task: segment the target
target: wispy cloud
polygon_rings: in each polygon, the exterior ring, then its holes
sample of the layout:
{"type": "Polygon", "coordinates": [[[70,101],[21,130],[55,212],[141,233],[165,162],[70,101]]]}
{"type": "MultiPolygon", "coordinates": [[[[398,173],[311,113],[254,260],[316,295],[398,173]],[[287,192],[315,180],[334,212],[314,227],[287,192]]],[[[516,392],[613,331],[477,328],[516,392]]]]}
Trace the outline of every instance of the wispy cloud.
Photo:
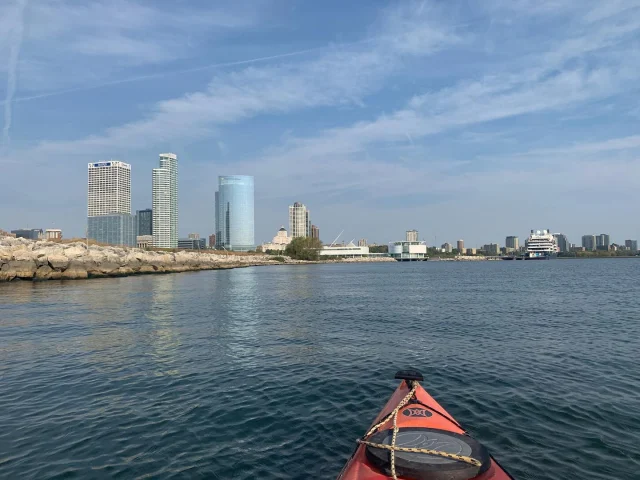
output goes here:
{"type": "Polygon", "coordinates": [[[145,119],[110,128],[103,134],[71,142],[52,142],[44,144],[40,148],[58,152],[71,151],[75,152],[107,146],[116,147],[140,148],[163,136],[186,139],[208,135],[212,128],[262,114],[280,114],[322,106],[361,105],[364,97],[382,88],[385,79],[403,68],[403,59],[410,57],[423,57],[438,51],[450,43],[460,43],[460,37],[447,25],[440,25],[433,11],[423,11],[424,18],[411,15],[411,11],[403,9],[401,18],[399,13],[386,19],[377,35],[360,42],[349,44],[328,46],[316,59],[294,63],[283,63],[260,68],[250,67],[237,72],[215,75],[206,91],[191,93],[179,98],[159,102],[145,119]],[[403,39],[413,38],[411,49],[399,37],[403,39]]]}
{"type": "MultiPolygon", "coordinates": [[[[230,35],[248,29],[256,24],[264,7],[261,2],[249,5],[242,0],[224,7],[208,4],[186,4],[181,2],[161,3],[145,0],[90,0],[79,2],[68,0],[40,0],[29,5],[29,13],[24,30],[24,60],[21,64],[21,91],[36,95],[48,91],[86,84],[104,83],[126,75],[129,70],[156,67],[183,59],[201,56],[203,46],[210,42],[218,42],[230,35]]],[[[3,6],[0,6],[0,52],[2,48],[2,29],[13,24],[12,19],[1,18],[3,6]]]]}
{"type": "Polygon", "coordinates": [[[12,121],[12,103],[17,87],[17,79],[18,61],[23,40],[24,28],[24,12],[27,5],[27,0],[18,0],[15,11],[13,22],[13,30],[10,34],[9,45],[9,57],[7,71],[7,90],[4,105],[4,121],[2,142],[5,146],[10,142],[10,132],[12,121]]]}
{"type": "MultiPolygon", "coordinates": [[[[157,73],[134,76],[112,81],[89,85],[81,86],[75,88],[65,89],[33,95],[14,98],[14,102],[22,102],[65,95],[99,89],[107,87],[162,78],[178,75],[197,72],[244,65],[271,61],[313,53],[322,50],[326,50],[325,46],[272,55],[228,62],[224,62],[180,69],[168,69],[157,73]]],[[[0,102],[1,106],[5,102],[0,102]]]]}

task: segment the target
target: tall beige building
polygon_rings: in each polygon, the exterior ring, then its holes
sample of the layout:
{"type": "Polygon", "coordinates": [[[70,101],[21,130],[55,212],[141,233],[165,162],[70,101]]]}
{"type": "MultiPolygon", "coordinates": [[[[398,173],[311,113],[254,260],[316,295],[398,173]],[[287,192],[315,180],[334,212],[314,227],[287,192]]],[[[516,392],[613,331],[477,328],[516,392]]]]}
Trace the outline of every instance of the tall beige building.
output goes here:
{"type": "Polygon", "coordinates": [[[410,230],[406,231],[406,241],[411,242],[417,242],[418,240],[418,231],[416,230],[410,230]]]}
{"type": "Polygon", "coordinates": [[[296,202],[293,205],[289,206],[289,229],[291,238],[302,237],[310,237],[311,233],[310,212],[304,204],[296,202]]]}

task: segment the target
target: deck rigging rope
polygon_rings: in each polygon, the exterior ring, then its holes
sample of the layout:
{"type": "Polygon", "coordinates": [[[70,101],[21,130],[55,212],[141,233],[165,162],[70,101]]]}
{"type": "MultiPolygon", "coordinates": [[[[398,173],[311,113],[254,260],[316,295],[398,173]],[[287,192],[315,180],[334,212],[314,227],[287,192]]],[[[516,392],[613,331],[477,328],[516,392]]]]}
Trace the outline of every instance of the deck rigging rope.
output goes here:
{"type": "Polygon", "coordinates": [[[406,381],[411,387],[409,392],[389,414],[381,421],[375,425],[365,434],[363,438],[357,440],[358,443],[376,448],[385,449],[390,451],[390,469],[393,480],[398,480],[395,465],[395,452],[398,451],[402,452],[421,453],[438,456],[455,460],[479,467],[483,464],[477,459],[467,456],[459,455],[441,451],[428,449],[407,447],[400,447],[395,445],[397,434],[399,429],[397,425],[397,417],[399,412],[414,396],[419,385],[418,381],[406,381]],[[367,440],[392,418],[393,422],[393,427],[391,443],[390,445],[371,442],[367,440]]]}

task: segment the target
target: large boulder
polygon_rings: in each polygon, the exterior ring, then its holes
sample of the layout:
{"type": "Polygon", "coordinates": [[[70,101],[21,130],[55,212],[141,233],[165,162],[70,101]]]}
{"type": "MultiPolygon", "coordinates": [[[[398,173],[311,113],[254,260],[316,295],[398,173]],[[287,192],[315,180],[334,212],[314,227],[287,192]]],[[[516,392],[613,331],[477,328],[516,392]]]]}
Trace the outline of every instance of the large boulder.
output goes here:
{"type": "Polygon", "coordinates": [[[88,278],[88,274],[85,262],[80,259],[75,259],[70,261],[68,266],[62,273],[61,278],[66,279],[79,279],[88,278]]]}
{"type": "Polygon", "coordinates": [[[37,267],[35,262],[32,258],[28,260],[15,260],[9,261],[7,265],[3,265],[3,269],[8,266],[8,271],[14,272],[16,278],[26,279],[30,279],[34,277],[37,267]]]}
{"type": "Polygon", "coordinates": [[[13,280],[16,276],[15,271],[13,271],[10,267],[8,263],[4,263],[0,269],[0,280],[3,281],[9,281],[13,280]]]}
{"type": "MultiPolygon", "coordinates": [[[[38,267],[35,273],[35,278],[39,280],[42,280],[49,279],[54,271],[47,263],[46,265],[42,265],[38,267]]],[[[60,272],[55,272],[58,273],[60,272]]]]}
{"type": "Polygon", "coordinates": [[[75,258],[83,256],[87,254],[87,249],[86,245],[79,243],[75,243],[68,246],[64,248],[64,255],[69,258],[75,258]]]}
{"type": "Polygon", "coordinates": [[[52,268],[60,271],[64,270],[68,267],[70,262],[69,258],[64,255],[60,254],[55,254],[47,256],[48,263],[52,268]]]}

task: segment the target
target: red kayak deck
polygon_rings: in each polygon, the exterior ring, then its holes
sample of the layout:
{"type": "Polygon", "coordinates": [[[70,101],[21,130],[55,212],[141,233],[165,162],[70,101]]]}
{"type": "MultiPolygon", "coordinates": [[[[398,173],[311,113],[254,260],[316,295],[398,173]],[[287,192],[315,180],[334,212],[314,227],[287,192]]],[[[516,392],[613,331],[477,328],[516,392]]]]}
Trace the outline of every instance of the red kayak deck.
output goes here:
{"type": "MultiPolygon", "coordinates": [[[[462,439],[469,439],[466,433],[447,411],[418,384],[415,393],[411,400],[397,412],[397,425],[401,432],[414,432],[423,430],[433,433],[434,429],[440,432],[466,435],[462,439]]],[[[356,450],[339,476],[337,480],[383,480],[392,478],[389,474],[389,469],[374,464],[371,460],[375,460],[371,450],[367,453],[367,445],[359,444],[356,450]]],[[[422,479],[455,478],[465,478],[479,480],[508,480],[513,478],[481,447],[486,452],[486,459],[480,473],[475,476],[458,476],[437,472],[403,476],[401,472],[397,472],[397,477],[401,479],[418,478],[422,479]]],[[[403,380],[373,423],[375,425],[389,415],[407,395],[410,390],[410,380],[403,380]]],[[[379,428],[389,436],[393,426],[391,419],[385,424],[379,428]]],[[[451,467],[455,460],[439,459],[441,464],[447,464],[451,467]]],[[[411,453],[412,456],[421,455],[429,457],[432,462],[439,463],[434,457],[424,454],[411,453]]],[[[389,450],[378,449],[378,456],[389,455],[389,450]]],[[[400,454],[396,452],[396,459],[400,454]]]]}

